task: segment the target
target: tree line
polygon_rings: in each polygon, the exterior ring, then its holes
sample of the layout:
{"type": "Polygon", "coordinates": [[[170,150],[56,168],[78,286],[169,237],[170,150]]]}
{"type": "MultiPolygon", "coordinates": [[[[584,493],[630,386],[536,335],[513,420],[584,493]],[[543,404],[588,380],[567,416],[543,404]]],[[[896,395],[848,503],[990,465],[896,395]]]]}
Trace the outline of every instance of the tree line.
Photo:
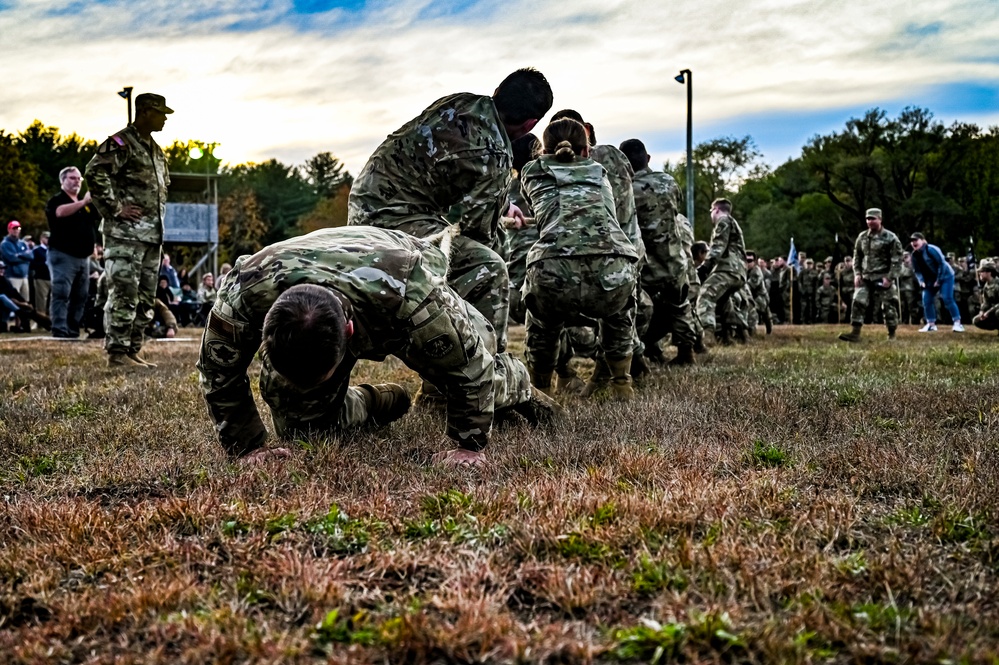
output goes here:
{"type": "MultiPolygon", "coordinates": [[[[752,137],[723,137],[701,143],[693,150],[696,230],[699,239],[710,235],[709,204],[716,196],[730,198],[744,230],[747,245],[768,257],[786,254],[792,236],[798,249],[815,256],[850,252],[857,234],[865,228],[865,210],[872,207],[883,209],[885,225],[905,242],[912,232],[922,231],[932,243],[963,256],[973,237],[976,256],[999,255],[999,126],[984,130],[975,125],[958,122],[946,127],[925,108],[907,107],[894,119],[878,107],[848,121],[842,131],[811,137],[799,155],[772,169],[765,165],[752,137]]],[[[665,166],[686,192],[685,161],[665,166]]]]}
{"type": "MultiPolygon", "coordinates": [[[[252,253],[269,244],[321,228],[346,224],[347,198],[353,177],[330,151],[320,152],[300,165],[289,165],[273,158],[264,162],[233,165],[222,164],[210,151],[216,146],[196,139],[164,146],[170,172],[217,175],[219,192],[219,252],[221,261],[232,261],[241,254],[252,253]]],[[[76,134],[62,135],[56,127],[47,126],[36,119],[25,131],[13,134],[0,130],[0,220],[19,219],[28,233],[37,233],[46,227],[44,208],[46,200],[60,189],[58,171],[67,166],[75,166],[83,172],[98,146],[96,141],[84,139],[76,134]]],[[[186,250],[173,248],[183,261],[186,250]]]]}
{"type": "MultiPolygon", "coordinates": [[[[798,248],[816,256],[850,251],[854,237],[865,228],[864,213],[870,206],[882,208],[886,226],[904,239],[917,230],[948,251],[964,254],[973,237],[978,256],[999,254],[999,126],[984,130],[968,122],[944,126],[928,109],[909,107],[893,118],[877,107],[849,120],[841,131],[812,137],[799,155],[774,168],[768,167],[751,136],[713,138],[693,148],[696,237],[707,239],[711,231],[707,212],[714,197],[730,197],[744,229],[747,244],[765,256],[786,254],[792,236],[798,248]]],[[[193,140],[164,147],[172,171],[219,175],[220,258],[225,262],[291,236],[346,223],[347,197],[353,177],[331,152],[320,152],[301,165],[289,165],[273,159],[258,163],[223,165],[211,153],[212,144],[193,140]],[[192,147],[205,153],[196,159],[191,156],[192,147]]],[[[30,234],[44,228],[44,202],[59,189],[58,171],[71,164],[83,170],[98,144],[73,134],[66,136],[36,120],[25,130],[14,135],[0,129],[0,220],[19,219],[30,234]]],[[[686,192],[685,161],[664,165],[686,192]]]]}

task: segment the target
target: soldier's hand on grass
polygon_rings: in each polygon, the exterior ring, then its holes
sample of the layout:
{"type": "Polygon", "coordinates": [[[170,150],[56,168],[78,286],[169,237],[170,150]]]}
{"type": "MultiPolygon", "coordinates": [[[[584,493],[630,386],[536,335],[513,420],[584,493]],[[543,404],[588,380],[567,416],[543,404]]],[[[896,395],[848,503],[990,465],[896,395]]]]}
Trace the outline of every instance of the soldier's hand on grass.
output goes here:
{"type": "Polygon", "coordinates": [[[486,461],[486,456],[481,452],[472,451],[460,448],[450,450],[441,452],[434,455],[432,459],[433,463],[453,468],[464,467],[481,467],[485,465],[486,461]]]}
{"type": "Polygon", "coordinates": [[[136,221],[140,219],[142,215],[142,210],[140,207],[133,204],[124,204],[120,210],[119,217],[128,221],[136,221]]]}
{"type": "Polygon", "coordinates": [[[253,467],[262,465],[270,461],[278,459],[291,458],[291,451],[286,448],[261,448],[238,460],[239,466],[249,467],[253,467]]]}

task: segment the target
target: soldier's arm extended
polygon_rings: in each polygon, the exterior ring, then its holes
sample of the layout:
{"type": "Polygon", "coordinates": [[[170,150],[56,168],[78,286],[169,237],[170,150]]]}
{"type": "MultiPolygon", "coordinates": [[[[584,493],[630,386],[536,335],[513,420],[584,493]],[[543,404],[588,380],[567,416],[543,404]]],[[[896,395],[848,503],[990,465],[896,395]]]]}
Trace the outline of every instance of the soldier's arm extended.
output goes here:
{"type": "Polygon", "coordinates": [[[855,272],[855,276],[862,276],[864,251],[863,242],[864,234],[861,233],[855,242],[853,262],[853,267],[855,272]]]}
{"type": "Polygon", "coordinates": [[[200,373],[200,382],[211,420],[215,426],[220,443],[229,455],[235,457],[244,456],[263,446],[267,433],[254,402],[247,371],[260,344],[260,332],[221,312],[226,307],[222,301],[216,301],[206,326],[197,367],[200,373]]]}
{"type": "Polygon", "coordinates": [[[447,397],[447,435],[462,448],[478,452],[488,444],[494,409],[494,366],[493,359],[471,320],[470,307],[448,288],[444,287],[434,291],[409,321],[413,325],[408,346],[399,355],[406,365],[439,388],[447,397]]]}
{"type": "Polygon", "coordinates": [[[118,143],[115,137],[111,137],[102,144],[87,166],[85,172],[85,176],[91,198],[98,210],[105,219],[114,219],[120,215],[123,203],[117,196],[113,186],[113,178],[127,161],[128,153],[127,146],[118,143]]]}

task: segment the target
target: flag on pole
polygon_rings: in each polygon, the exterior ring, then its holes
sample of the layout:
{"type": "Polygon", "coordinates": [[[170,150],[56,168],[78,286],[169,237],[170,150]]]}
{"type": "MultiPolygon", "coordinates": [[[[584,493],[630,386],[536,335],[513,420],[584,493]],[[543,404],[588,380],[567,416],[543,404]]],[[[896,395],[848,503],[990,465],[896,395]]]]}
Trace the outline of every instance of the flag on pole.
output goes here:
{"type": "Polygon", "coordinates": [[[974,272],[977,270],[977,260],[974,253],[974,241],[973,237],[969,237],[969,242],[967,252],[967,270],[974,272]]]}
{"type": "Polygon", "coordinates": [[[789,253],[787,259],[787,264],[794,267],[797,271],[799,269],[798,258],[798,253],[795,246],[793,236],[790,241],[790,248],[789,253]]]}

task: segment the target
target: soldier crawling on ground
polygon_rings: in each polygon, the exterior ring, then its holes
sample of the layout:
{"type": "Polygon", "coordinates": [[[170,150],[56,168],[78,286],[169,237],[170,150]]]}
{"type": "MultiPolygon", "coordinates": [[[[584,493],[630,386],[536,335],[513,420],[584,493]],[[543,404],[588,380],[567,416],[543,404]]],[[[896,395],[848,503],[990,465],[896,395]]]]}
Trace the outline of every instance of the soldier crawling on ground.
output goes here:
{"type": "Polygon", "coordinates": [[[268,435],[254,402],[247,372],[256,352],[261,351],[260,393],[271,412],[276,435],[282,438],[308,433],[343,432],[364,425],[387,425],[406,414],[411,400],[403,386],[389,384],[349,386],[351,372],[358,359],[381,360],[393,354],[447,396],[447,434],[459,447],[436,455],[436,460],[449,465],[482,465],[486,459],[482,451],[489,442],[494,412],[513,408],[534,425],[559,419],[566,412],[548,397],[531,387],[526,366],[509,354],[496,351],[495,337],[483,317],[445,283],[452,230],[425,241],[399,231],[351,226],[323,230],[272,245],[251,256],[241,257],[222,283],[208,319],[198,364],[202,388],[221,444],[229,455],[251,463],[291,454],[286,448],[263,448],[268,435]]]}

